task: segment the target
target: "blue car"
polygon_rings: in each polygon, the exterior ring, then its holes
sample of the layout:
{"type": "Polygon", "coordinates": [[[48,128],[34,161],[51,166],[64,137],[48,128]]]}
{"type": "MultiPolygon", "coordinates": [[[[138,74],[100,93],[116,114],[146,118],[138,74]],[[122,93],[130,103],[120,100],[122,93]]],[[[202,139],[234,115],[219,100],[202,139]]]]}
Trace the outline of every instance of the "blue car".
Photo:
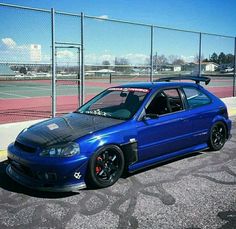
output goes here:
{"type": "Polygon", "coordinates": [[[173,77],[161,79],[162,82],[131,83],[120,86],[109,88],[96,96],[77,110],[64,116],[50,119],[37,124],[23,130],[17,137],[14,143],[10,144],[8,148],[8,158],[9,164],[6,171],[9,176],[17,182],[23,185],[34,189],[50,191],[73,191],[90,186],[101,188],[113,185],[125,171],[131,173],[157,163],[193,152],[209,149],[217,151],[221,149],[230,136],[231,124],[225,104],[218,98],[202,87],[199,82],[209,83],[210,79],[206,77],[173,77]],[[184,79],[196,81],[192,82],[179,81],[169,82],[177,79],[184,79]]]}

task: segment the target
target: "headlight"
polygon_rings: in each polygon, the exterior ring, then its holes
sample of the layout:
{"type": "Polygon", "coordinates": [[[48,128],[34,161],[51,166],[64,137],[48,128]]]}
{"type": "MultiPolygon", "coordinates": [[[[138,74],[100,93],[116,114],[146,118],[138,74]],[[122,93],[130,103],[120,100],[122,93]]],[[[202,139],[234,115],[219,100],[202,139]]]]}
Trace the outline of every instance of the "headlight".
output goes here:
{"type": "Polygon", "coordinates": [[[53,157],[70,157],[72,156],[80,153],[80,148],[78,144],[73,142],[72,142],[68,144],[63,146],[55,146],[48,148],[44,149],[40,154],[40,156],[53,157]]]}

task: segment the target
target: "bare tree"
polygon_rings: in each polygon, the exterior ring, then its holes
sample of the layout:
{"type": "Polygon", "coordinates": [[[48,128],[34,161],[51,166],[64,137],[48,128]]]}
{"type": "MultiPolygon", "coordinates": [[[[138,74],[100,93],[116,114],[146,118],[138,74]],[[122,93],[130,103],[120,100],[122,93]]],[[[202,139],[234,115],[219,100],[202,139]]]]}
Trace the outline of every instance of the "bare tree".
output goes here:
{"type": "Polygon", "coordinates": [[[119,65],[115,67],[115,71],[130,72],[131,68],[130,66],[129,68],[129,63],[128,59],[122,57],[120,58],[116,57],[115,60],[115,65],[119,65]]]}
{"type": "Polygon", "coordinates": [[[172,64],[175,65],[181,65],[185,64],[185,61],[181,58],[177,58],[179,59],[174,60],[172,64]]]}
{"type": "Polygon", "coordinates": [[[121,57],[121,58],[116,57],[115,60],[115,65],[129,65],[129,63],[128,59],[124,58],[121,57]]]}
{"type": "Polygon", "coordinates": [[[164,56],[166,55],[161,54],[163,55],[159,55],[155,54],[153,57],[153,65],[154,69],[158,70],[162,68],[163,65],[168,64],[168,61],[166,57],[164,56]]]}
{"type": "Polygon", "coordinates": [[[168,57],[169,63],[173,64],[173,63],[177,58],[178,60],[178,56],[176,55],[169,55],[168,57]]]}
{"type": "Polygon", "coordinates": [[[184,59],[176,55],[170,55],[169,58],[168,57],[170,63],[174,65],[181,65],[185,63],[185,61],[183,60],[184,59]]]}

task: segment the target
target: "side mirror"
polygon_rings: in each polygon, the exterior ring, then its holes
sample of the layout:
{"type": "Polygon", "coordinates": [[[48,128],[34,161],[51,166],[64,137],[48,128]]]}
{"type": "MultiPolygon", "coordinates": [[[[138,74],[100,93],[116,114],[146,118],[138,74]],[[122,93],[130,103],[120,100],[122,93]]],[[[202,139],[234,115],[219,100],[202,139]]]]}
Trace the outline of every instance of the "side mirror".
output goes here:
{"type": "Polygon", "coordinates": [[[157,114],[145,114],[142,119],[145,120],[151,119],[155,119],[159,118],[159,115],[157,114]]]}

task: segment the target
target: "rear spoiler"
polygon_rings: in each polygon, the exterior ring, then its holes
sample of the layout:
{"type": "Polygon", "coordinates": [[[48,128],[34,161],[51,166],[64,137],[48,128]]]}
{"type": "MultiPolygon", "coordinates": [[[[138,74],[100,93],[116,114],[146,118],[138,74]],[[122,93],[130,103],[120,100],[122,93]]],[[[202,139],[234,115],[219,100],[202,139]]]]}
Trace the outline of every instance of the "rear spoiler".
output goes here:
{"type": "Polygon", "coordinates": [[[198,83],[203,82],[206,84],[204,85],[210,84],[208,83],[212,80],[208,77],[202,76],[176,76],[178,77],[174,76],[172,77],[168,77],[160,78],[154,81],[156,82],[167,81],[167,82],[177,80],[190,80],[195,81],[196,84],[200,84],[198,83]]]}

